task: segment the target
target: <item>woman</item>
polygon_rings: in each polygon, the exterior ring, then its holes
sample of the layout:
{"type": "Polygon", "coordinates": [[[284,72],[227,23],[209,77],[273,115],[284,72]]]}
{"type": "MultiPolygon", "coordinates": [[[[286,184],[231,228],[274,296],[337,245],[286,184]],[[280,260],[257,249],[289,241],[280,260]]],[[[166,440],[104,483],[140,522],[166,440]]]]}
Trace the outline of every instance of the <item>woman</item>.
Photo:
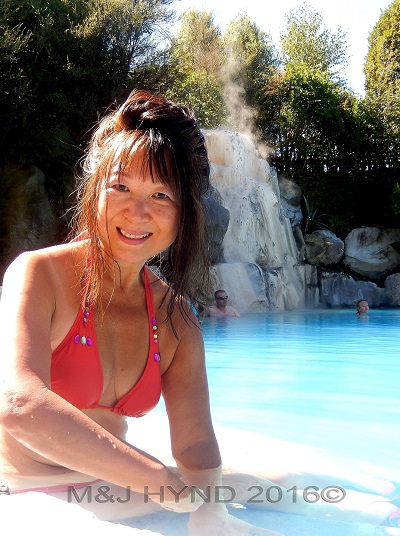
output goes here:
{"type": "MultiPolygon", "coordinates": [[[[203,137],[190,111],[155,95],[135,90],[119,109],[102,120],[90,143],[80,188],[75,238],[69,243],[23,254],[12,263],[5,276],[1,304],[4,377],[0,408],[0,475],[6,489],[16,496],[32,491],[73,502],[106,520],[132,517],[166,509],[189,512],[189,536],[221,536],[277,533],[253,527],[229,515],[217,492],[221,483],[221,460],[210,417],[203,343],[198,323],[187,301],[196,301],[196,288],[201,288],[201,275],[206,273],[201,196],[208,186],[209,168],[203,137]],[[172,451],[179,470],[168,468],[162,462],[125,441],[126,416],[140,417],[152,409],[163,393],[169,420],[172,451]],[[164,251],[167,285],[146,266],[146,262],[164,251]]],[[[318,516],[331,516],[334,506],[291,501],[287,498],[273,508],[305,514],[310,509],[318,516]]],[[[251,485],[269,486],[269,481],[232,475],[230,481],[237,493],[248,497],[251,485]]],[[[385,517],[393,512],[394,506],[385,506],[385,517]]]]}
{"type": "MultiPolygon", "coordinates": [[[[120,108],[102,120],[91,141],[79,190],[76,238],[69,243],[23,254],[12,263],[4,278],[1,321],[7,370],[1,401],[0,478],[13,494],[35,490],[73,500],[82,487],[100,489],[102,483],[110,483],[120,502],[81,501],[81,505],[92,510],[103,519],[118,519],[165,508],[180,511],[190,511],[189,534],[247,534],[250,526],[227,514],[226,506],[214,502],[204,503],[204,494],[185,488],[185,483],[212,491],[221,482],[221,460],[211,421],[201,331],[186,299],[192,299],[201,274],[206,273],[201,196],[208,187],[209,169],[204,139],[190,111],[145,91],[134,91],[120,108]],[[127,416],[141,417],[156,405],[162,392],[167,407],[173,452],[179,469],[179,474],[150,455],[124,442],[127,416]],[[166,285],[145,265],[148,260],[167,250],[166,285]],[[127,502],[125,487],[132,494],[127,502]]],[[[275,534],[262,529],[258,533],[275,534]]]]}
{"type": "Polygon", "coordinates": [[[357,310],[355,314],[358,315],[367,315],[369,311],[369,305],[366,299],[359,299],[355,301],[355,305],[357,310]]]}

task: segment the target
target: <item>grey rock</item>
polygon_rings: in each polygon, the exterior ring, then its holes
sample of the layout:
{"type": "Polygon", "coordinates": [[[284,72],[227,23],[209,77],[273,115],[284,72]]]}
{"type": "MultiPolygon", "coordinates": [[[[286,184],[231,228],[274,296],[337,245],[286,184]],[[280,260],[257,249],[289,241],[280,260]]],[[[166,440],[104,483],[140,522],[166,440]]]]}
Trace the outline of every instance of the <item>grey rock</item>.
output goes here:
{"type": "Polygon", "coordinates": [[[208,251],[212,263],[223,262],[223,252],[222,243],[228,227],[230,218],[229,210],[224,207],[222,199],[218,191],[214,188],[211,185],[202,200],[205,213],[208,251]]]}
{"type": "Polygon", "coordinates": [[[384,289],[377,286],[374,282],[366,281],[357,281],[351,276],[347,274],[336,272],[323,271],[320,275],[320,294],[322,303],[328,307],[332,308],[347,307],[354,307],[357,299],[366,299],[371,307],[379,307],[384,301],[385,297],[385,293],[384,289]]]}
{"type": "Polygon", "coordinates": [[[13,180],[13,186],[7,198],[7,205],[4,210],[5,231],[3,231],[6,243],[4,260],[6,265],[10,262],[20,253],[24,251],[37,249],[50,245],[55,239],[58,233],[59,223],[50,204],[45,182],[45,176],[39,168],[33,167],[27,170],[16,169],[6,180],[13,180]]]}
{"type": "Polygon", "coordinates": [[[290,205],[294,207],[298,207],[301,203],[301,199],[302,193],[301,188],[293,181],[289,179],[283,175],[278,176],[278,181],[281,197],[290,205]]]}
{"type": "Polygon", "coordinates": [[[301,200],[302,192],[300,187],[293,181],[282,175],[279,175],[278,179],[281,201],[282,215],[289,219],[293,228],[302,224],[303,218],[301,207],[301,200]]]}
{"type": "Polygon", "coordinates": [[[400,241],[400,229],[382,229],[375,227],[363,227],[352,230],[345,239],[345,250],[343,258],[343,262],[355,272],[372,279],[379,279],[383,277],[400,265],[400,255],[399,251],[400,241]]]}
{"type": "Polygon", "coordinates": [[[342,258],[344,251],[344,242],[337,237],[334,233],[328,230],[318,230],[305,236],[305,253],[307,262],[313,265],[325,266],[338,263],[342,258]]]}
{"type": "Polygon", "coordinates": [[[385,290],[385,305],[392,307],[400,307],[400,273],[396,273],[391,275],[387,277],[384,284],[385,290]]]}

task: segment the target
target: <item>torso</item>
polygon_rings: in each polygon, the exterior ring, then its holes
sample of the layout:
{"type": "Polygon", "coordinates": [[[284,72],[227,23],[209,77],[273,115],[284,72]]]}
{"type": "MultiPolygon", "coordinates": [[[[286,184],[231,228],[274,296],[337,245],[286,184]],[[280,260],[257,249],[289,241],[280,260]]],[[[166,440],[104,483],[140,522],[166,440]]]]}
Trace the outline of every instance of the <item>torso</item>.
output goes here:
{"type": "MultiPolygon", "coordinates": [[[[148,337],[149,329],[146,305],[145,290],[143,285],[128,296],[122,291],[115,289],[110,300],[110,294],[104,294],[103,304],[104,316],[95,315],[95,326],[97,343],[103,376],[103,390],[99,401],[102,406],[113,406],[136,383],[142,374],[148,357],[149,341],[148,337]]],[[[51,347],[53,351],[60,345],[76,319],[78,310],[81,306],[81,271],[78,267],[83,265],[85,257],[83,242],[48,248],[44,254],[45,262],[50,273],[54,275],[49,282],[54,288],[55,306],[51,324],[51,347]]],[[[5,432],[0,430],[0,455],[3,462],[2,472],[8,482],[14,482],[17,488],[73,482],[87,481],[88,477],[56,465],[28,449],[5,432]]],[[[159,307],[167,287],[150,271],[158,329],[159,350],[162,358],[159,364],[162,375],[171,363],[179,341],[172,332],[166,320],[166,301],[159,307]]],[[[81,410],[115,436],[124,439],[127,427],[125,416],[100,408],[81,410]]],[[[112,289],[105,286],[106,293],[112,289]]]]}
{"type": "Polygon", "coordinates": [[[208,309],[208,316],[213,317],[237,316],[234,309],[230,306],[226,306],[225,308],[221,309],[215,306],[210,306],[208,309]]]}

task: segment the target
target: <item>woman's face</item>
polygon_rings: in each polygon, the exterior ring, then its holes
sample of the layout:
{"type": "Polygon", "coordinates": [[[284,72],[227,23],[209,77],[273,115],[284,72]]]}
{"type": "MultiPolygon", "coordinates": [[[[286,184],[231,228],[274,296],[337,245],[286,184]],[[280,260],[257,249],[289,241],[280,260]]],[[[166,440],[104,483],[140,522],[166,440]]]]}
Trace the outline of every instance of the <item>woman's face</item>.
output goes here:
{"type": "Polygon", "coordinates": [[[360,301],[362,302],[358,302],[357,307],[359,314],[367,314],[369,311],[369,306],[367,301],[360,301]]]}
{"type": "Polygon", "coordinates": [[[143,165],[143,151],[139,150],[133,154],[131,161],[118,177],[117,165],[100,195],[98,214],[100,237],[103,246],[107,253],[116,261],[137,264],[139,269],[149,259],[169,247],[175,241],[178,231],[180,212],[180,205],[176,195],[169,186],[165,185],[155,176],[151,176],[147,165],[143,165]]]}

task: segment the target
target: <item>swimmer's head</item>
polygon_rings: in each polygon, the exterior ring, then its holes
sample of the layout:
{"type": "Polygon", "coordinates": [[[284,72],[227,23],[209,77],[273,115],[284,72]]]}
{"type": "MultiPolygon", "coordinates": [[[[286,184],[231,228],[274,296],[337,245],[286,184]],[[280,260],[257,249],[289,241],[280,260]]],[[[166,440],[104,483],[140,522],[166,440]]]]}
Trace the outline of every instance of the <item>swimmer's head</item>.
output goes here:
{"type": "Polygon", "coordinates": [[[360,299],[356,301],[355,300],[355,304],[357,309],[357,314],[367,314],[369,311],[369,305],[366,299],[360,299]]]}

